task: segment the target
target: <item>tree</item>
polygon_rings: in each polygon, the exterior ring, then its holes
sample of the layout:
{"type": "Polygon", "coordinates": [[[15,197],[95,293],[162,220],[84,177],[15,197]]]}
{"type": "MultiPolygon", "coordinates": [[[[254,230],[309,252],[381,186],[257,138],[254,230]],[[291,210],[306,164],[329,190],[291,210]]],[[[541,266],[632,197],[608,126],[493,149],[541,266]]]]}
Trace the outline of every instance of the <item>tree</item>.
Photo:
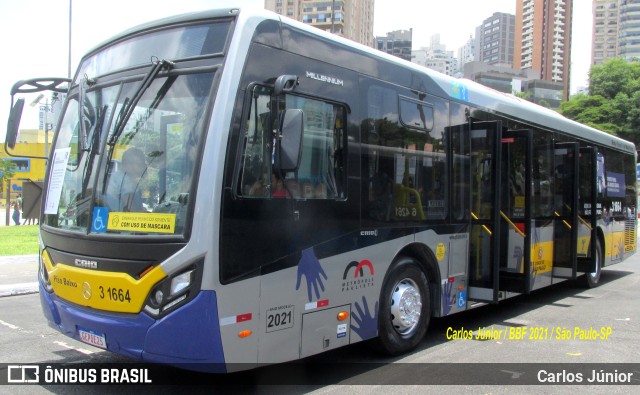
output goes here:
{"type": "Polygon", "coordinates": [[[620,59],[611,59],[604,64],[593,66],[590,71],[589,93],[575,95],[568,101],[561,104],[560,113],[569,118],[617,136],[627,139],[636,143],[640,143],[640,134],[634,133],[640,126],[640,62],[630,62],[620,59]]]}
{"type": "Polygon", "coordinates": [[[0,187],[2,192],[5,191],[8,180],[12,178],[14,174],[13,170],[15,169],[16,165],[13,161],[4,159],[0,159],[0,181],[1,185],[0,187]]]}
{"type": "Polygon", "coordinates": [[[640,63],[634,62],[628,62],[622,59],[614,58],[601,65],[597,65],[592,67],[589,74],[589,94],[595,96],[599,95],[607,99],[614,99],[618,94],[623,93],[630,97],[637,91],[640,86],[640,63]]]}
{"type": "Polygon", "coordinates": [[[599,95],[593,96],[582,94],[578,94],[568,101],[561,104],[561,113],[565,116],[576,121],[587,125],[610,133],[616,135],[623,131],[622,126],[612,121],[622,116],[619,110],[619,106],[615,106],[612,100],[608,100],[599,95]]]}

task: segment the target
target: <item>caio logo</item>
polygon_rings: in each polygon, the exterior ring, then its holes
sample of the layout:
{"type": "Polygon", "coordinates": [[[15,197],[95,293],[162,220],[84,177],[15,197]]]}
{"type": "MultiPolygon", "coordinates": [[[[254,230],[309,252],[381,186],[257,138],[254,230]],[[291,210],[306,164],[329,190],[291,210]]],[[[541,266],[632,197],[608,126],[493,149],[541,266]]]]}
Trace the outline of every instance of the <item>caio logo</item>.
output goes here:
{"type": "Polygon", "coordinates": [[[374,285],[374,280],[375,272],[373,264],[368,260],[366,259],[359,262],[355,261],[350,262],[345,268],[343,276],[342,292],[349,291],[370,287],[374,285]]]}

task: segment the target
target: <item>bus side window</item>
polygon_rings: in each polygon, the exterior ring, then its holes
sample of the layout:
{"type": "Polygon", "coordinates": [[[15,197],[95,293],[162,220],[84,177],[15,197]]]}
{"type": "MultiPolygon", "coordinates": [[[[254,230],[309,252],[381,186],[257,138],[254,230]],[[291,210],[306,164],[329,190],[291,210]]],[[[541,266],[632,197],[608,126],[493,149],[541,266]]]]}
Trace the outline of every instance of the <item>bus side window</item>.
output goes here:
{"type": "Polygon", "coordinates": [[[346,108],[340,105],[310,98],[291,95],[286,95],[286,109],[301,109],[303,113],[303,123],[304,127],[303,146],[300,167],[297,173],[291,175],[294,179],[286,180],[295,186],[294,196],[305,199],[342,199],[346,197],[344,190],[346,172],[344,168],[345,158],[345,143],[346,132],[345,128],[346,108]]]}
{"type": "Polygon", "coordinates": [[[338,199],[346,198],[344,191],[346,172],[344,168],[345,158],[346,133],[345,128],[346,107],[340,105],[310,98],[289,95],[277,106],[280,112],[286,109],[301,109],[303,113],[304,134],[300,166],[297,172],[290,172],[280,175],[274,167],[276,131],[272,120],[278,118],[272,111],[275,101],[263,87],[256,87],[252,93],[250,110],[246,123],[242,167],[238,192],[242,196],[250,198],[338,199]]]}
{"type": "Polygon", "coordinates": [[[368,184],[368,210],[369,218],[375,221],[390,222],[440,220],[445,219],[448,214],[448,176],[447,171],[445,129],[448,125],[449,113],[448,102],[440,98],[387,85],[378,84],[368,87],[367,96],[367,131],[363,140],[368,150],[366,157],[366,164],[368,184]]]}
{"type": "Polygon", "coordinates": [[[241,177],[239,194],[248,197],[268,197],[271,184],[271,163],[273,139],[272,134],[271,97],[269,92],[265,87],[256,86],[251,93],[250,109],[244,130],[245,134],[241,177]]]}

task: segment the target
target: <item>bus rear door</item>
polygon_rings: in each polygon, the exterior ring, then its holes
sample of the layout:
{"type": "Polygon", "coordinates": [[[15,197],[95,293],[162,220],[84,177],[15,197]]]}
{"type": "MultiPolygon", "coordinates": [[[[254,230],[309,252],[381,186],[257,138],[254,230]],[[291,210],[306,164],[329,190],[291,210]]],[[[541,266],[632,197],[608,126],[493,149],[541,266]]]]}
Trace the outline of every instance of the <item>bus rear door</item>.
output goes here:
{"type": "Polygon", "coordinates": [[[577,256],[578,232],[581,227],[578,221],[578,205],[579,169],[578,165],[579,151],[578,143],[561,142],[555,144],[555,176],[556,180],[555,197],[555,211],[554,244],[553,277],[560,278],[575,279],[577,274],[577,256]]]}
{"type": "Polygon", "coordinates": [[[531,235],[532,231],[531,226],[532,152],[532,130],[510,130],[503,132],[501,141],[500,184],[499,192],[501,229],[500,240],[500,265],[499,290],[521,293],[528,293],[531,288],[531,235]]]}

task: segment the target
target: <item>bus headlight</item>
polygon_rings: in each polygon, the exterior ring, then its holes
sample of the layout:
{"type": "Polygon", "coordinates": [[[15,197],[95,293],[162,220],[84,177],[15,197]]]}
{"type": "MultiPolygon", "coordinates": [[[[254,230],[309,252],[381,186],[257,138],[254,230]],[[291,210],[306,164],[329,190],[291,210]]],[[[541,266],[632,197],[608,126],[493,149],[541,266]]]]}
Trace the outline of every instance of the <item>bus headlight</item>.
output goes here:
{"type": "Polygon", "coordinates": [[[171,282],[170,291],[170,296],[175,295],[188,288],[191,284],[193,270],[186,272],[172,278],[171,282]]]}
{"type": "Polygon", "coordinates": [[[186,270],[179,272],[166,278],[153,287],[147,299],[147,302],[143,310],[153,316],[160,316],[177,306],[184,303],[194,297],[199,290],[199,286],[202,276],[202,272],[203,260],[196,264],[189,266],[186,270]]]}

